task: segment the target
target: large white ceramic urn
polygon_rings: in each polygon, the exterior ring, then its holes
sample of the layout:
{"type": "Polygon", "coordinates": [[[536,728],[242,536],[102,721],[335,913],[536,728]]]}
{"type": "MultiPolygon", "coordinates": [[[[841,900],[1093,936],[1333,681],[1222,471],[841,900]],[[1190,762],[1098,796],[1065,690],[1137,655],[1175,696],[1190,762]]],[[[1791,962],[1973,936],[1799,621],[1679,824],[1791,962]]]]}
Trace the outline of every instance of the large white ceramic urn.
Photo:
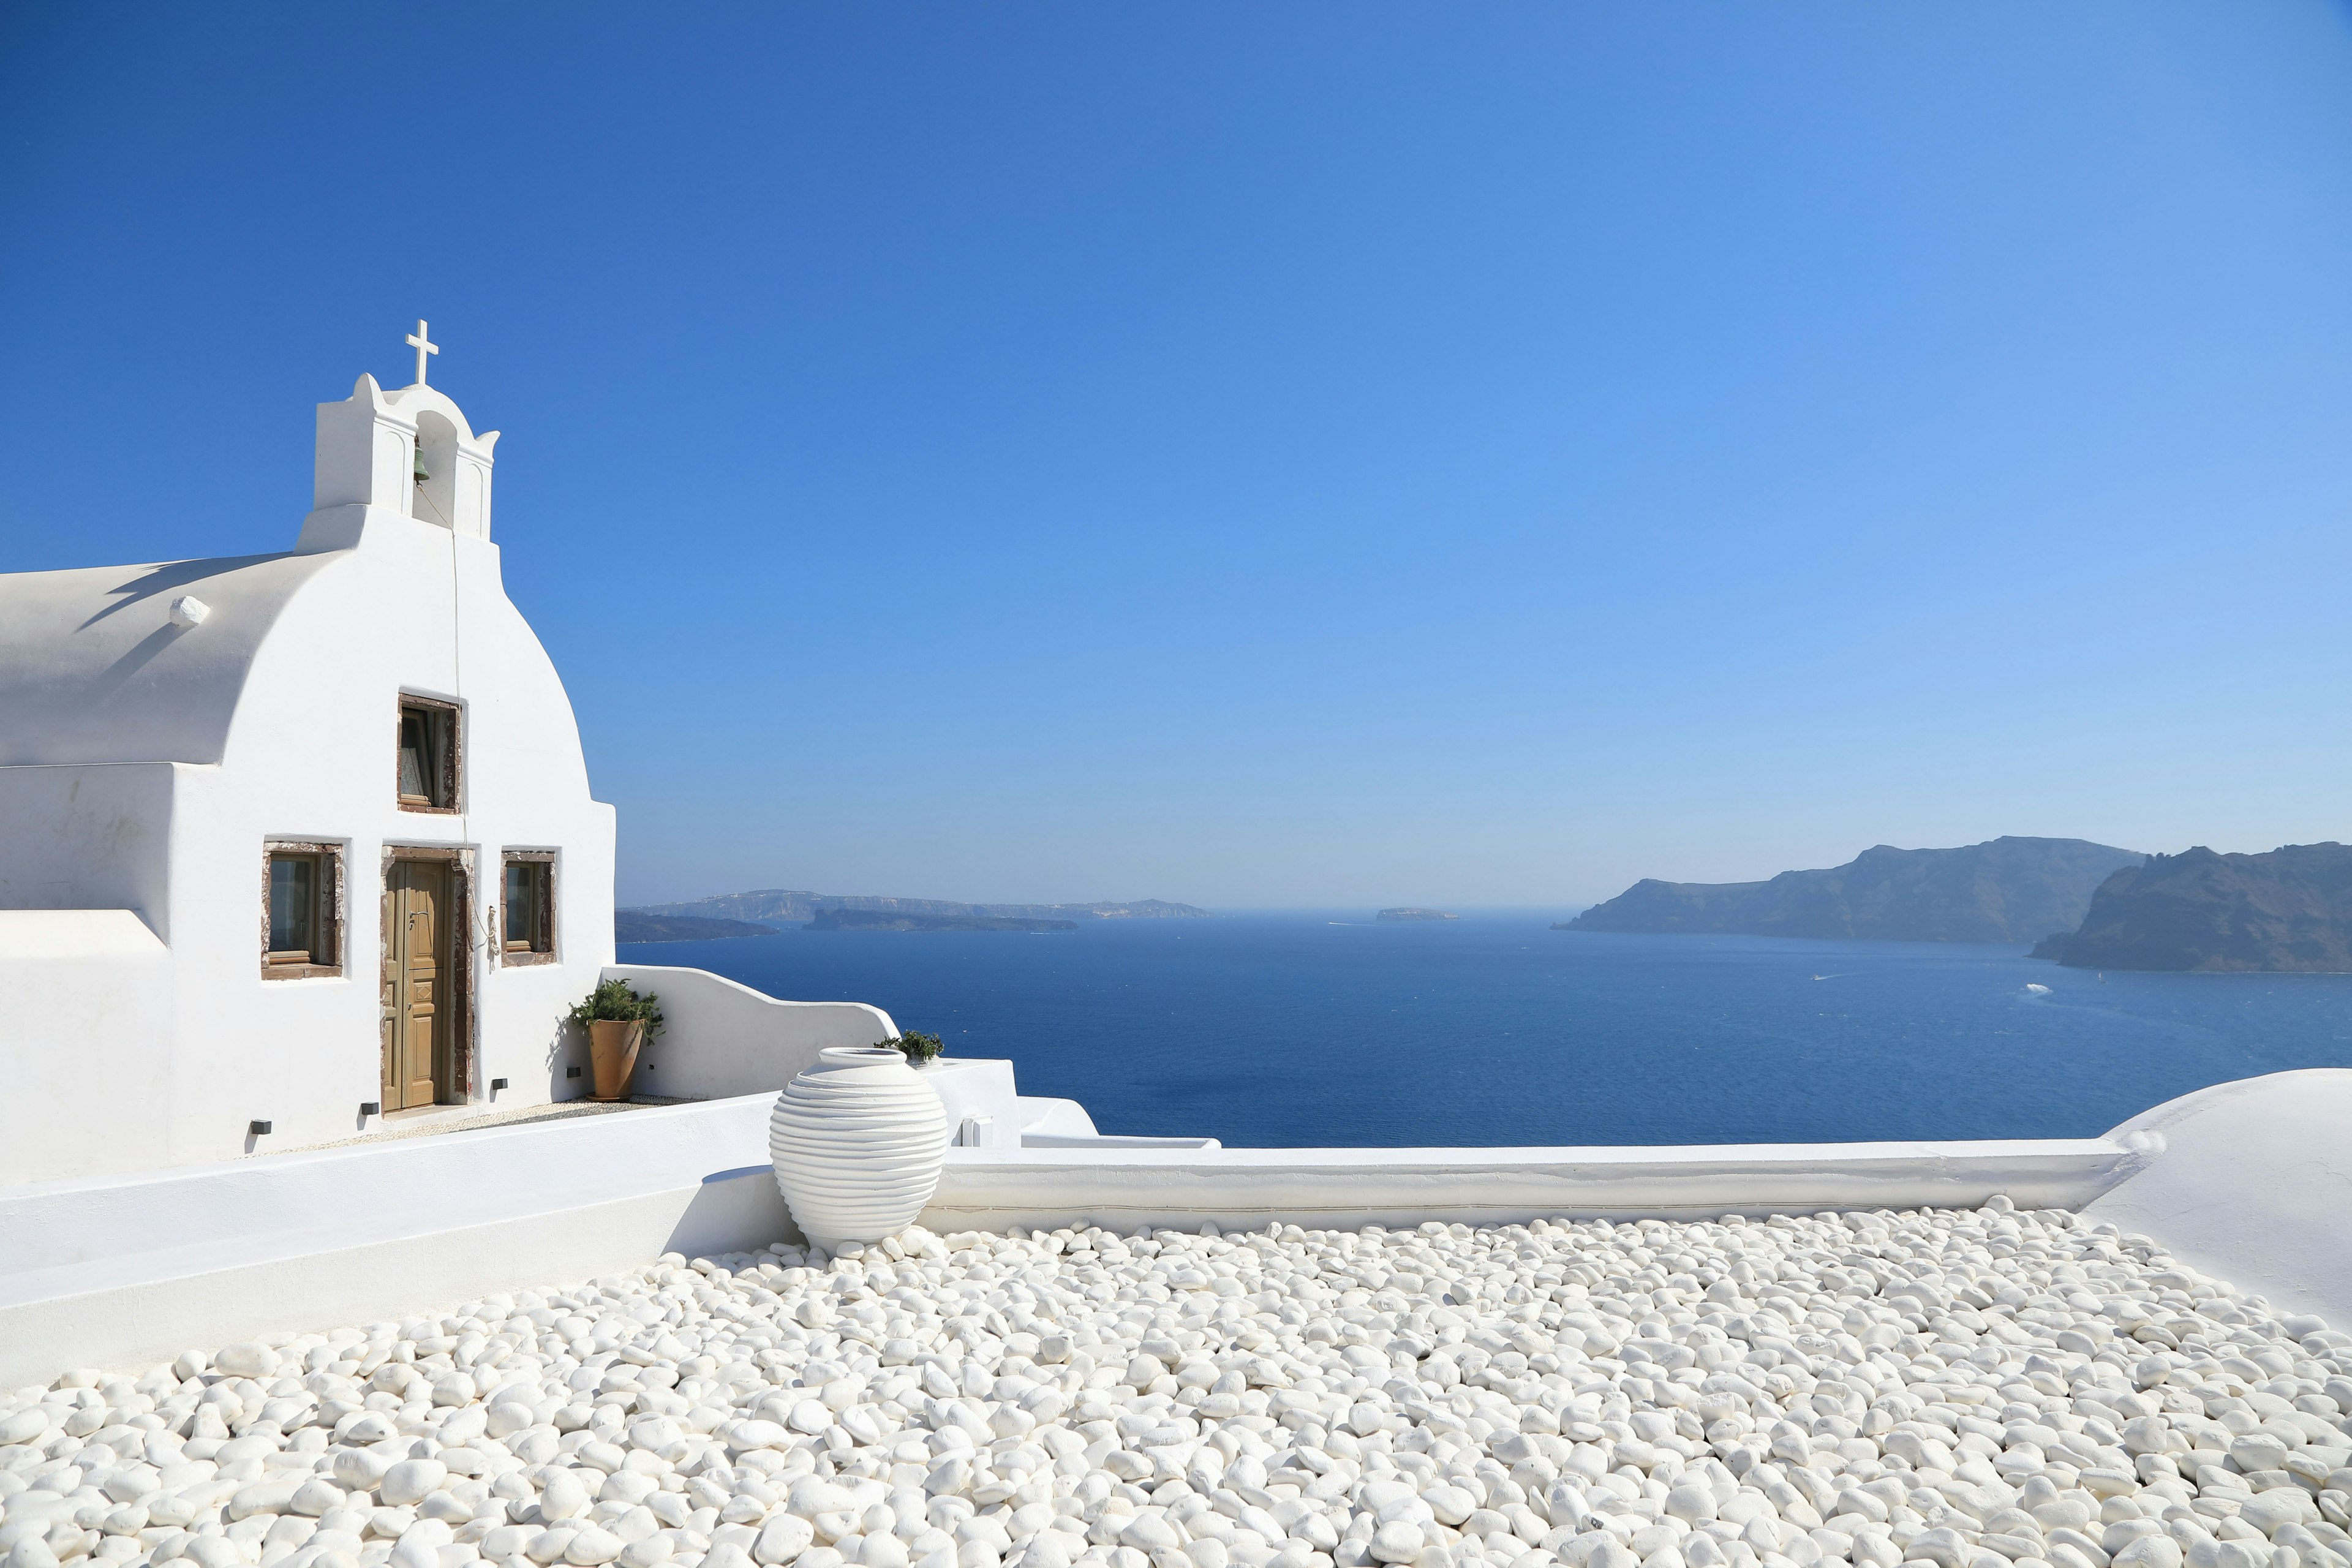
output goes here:
{"type": "Polygon", "coordinates": [[[796,1076],[779,1095],[771,1116],[770,1147],[776,1180],[796,1224],[811,1241],[832,1251],[846,1241],[872,1242],[898,1233],[912,1223],[934,1194],[945,1160],[948,1133],[944,1108],[937,1092],[895,1047],[824,1048],[816,1064],[796,1076]]]}

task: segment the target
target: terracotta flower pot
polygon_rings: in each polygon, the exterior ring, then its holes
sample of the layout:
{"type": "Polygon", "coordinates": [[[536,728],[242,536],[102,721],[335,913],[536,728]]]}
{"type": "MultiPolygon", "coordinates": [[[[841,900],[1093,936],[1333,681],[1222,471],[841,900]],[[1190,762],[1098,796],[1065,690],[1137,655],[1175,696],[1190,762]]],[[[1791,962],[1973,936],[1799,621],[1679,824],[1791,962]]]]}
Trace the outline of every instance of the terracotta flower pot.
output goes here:
{"type": "Polygon", "coordinates": [[[593,1088],[592,1098],[600,1101],[615,1101],[631,1097],[636,1063],[646,1027],[642,1020],[598,1020],[590,1025],[592,1064],[593,1088]]]}

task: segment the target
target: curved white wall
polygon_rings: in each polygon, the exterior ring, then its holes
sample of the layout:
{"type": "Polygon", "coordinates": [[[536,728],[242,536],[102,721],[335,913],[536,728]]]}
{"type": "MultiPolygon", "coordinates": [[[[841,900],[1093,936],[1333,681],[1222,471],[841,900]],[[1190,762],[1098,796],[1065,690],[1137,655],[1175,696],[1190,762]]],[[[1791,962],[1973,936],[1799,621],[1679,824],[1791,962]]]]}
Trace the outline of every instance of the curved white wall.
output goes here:
{"type": "Polygon", "coordinates": [[[637,964],[613,964],[603,972],[657,998],[667,1022],[664,1033],[641,1049],[637,1089],[642,1093],[664,1097],[715,1098],[779,1090],[828,1047],[875,1045],[898,1033],[887,1013],[863,1003],[782,1001],[709,972],[688,968],[637,964]]]}
{"type": "Polygon", "coordinates": [[[320,555],[287,553],[0,575],[0,766],[38,763],[220,761],[229,723],[250,666],[287,603],[328,563],[320,555]],[[213,613],[199,626],[176,626],[170,606],[184,595],[201,598],[213,613]]]}
{"type": "Polygon", "coordinates": [[[2160,1138],[2162,1149],[2144,1170],[2087,1206],[2090,1216],[2154,1237],[2193,1267],[2269,1298],[2277,1310],[2318,1312],[2337,1328],[2352,1327],[2352,1068],[2294,1070],[2212,1086],[2158,1106],[2112,1130],[2109,1140],[2160,1138]]]}

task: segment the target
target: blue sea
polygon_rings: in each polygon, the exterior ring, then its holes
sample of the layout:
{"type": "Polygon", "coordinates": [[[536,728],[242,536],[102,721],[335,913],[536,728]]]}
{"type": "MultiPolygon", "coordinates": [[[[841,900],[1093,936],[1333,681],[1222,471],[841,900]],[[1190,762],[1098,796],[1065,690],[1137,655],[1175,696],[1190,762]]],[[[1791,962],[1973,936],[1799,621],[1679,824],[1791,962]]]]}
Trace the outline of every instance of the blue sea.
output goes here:
{"type": "Polygon", "coordinates": [[[2220,1081],[2293,1068],[2352,1065],[2352,977],[2092,973],[2025,959],[2022,947],[1553,932],[1547,926],[1564,911],[1474,912],[1444,923],[1376,923],[1368,910],[1230,914],[1209,920],[1092,921],[1072,934],[819,932],[622,948],[623,961],[707,968],[782,998],[870,1001],[907,1028],[941,1034],[951,1055],[1011,1058],[1024,1092],[1079,1100],[1104,1132],[1214,1136],[1231,1146],[1569,1144],[2092,1136],[2169,1097],[2220,1081]]]}

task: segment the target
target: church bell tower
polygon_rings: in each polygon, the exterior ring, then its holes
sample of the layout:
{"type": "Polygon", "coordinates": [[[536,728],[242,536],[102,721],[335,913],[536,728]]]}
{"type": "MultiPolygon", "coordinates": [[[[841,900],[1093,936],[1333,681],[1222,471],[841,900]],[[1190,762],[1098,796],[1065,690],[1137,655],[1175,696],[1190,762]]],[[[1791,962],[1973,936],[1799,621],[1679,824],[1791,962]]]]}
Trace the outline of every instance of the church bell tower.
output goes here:
{"type": "Polygon", "coordinates": [[[421,320],[407,342],[416,350],[416,381],[409,386],[386,393],[370,374],[361,374],[349,399],[318,405],[313,509],[359,505],[385,509],[472,538],[489,539],[493,449],[499,432],[475,434],[454,400],[426,384],[426,356],[439,353],[421,320]]]}

